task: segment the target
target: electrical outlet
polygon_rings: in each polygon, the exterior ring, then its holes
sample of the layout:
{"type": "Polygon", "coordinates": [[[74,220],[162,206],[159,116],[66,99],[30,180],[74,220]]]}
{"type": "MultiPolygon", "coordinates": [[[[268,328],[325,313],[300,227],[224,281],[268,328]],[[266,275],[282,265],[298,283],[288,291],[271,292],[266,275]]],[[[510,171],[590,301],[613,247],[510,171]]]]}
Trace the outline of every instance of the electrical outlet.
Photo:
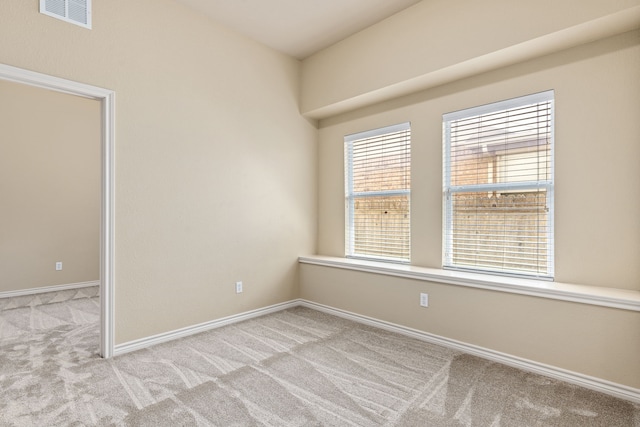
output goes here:
{"type": "Polygon", "coordinates": [[[61,271],[63,269],[62,266],[62,262],[56,262],[55,265],[55,270],[57,271],[61,271]]]}
{"type": "Polygon", "coordinates": [[[242,281],[239,281],[235,283],[236,291],[237,295],[238,294],[243,292],[243,285],[242,281]]]}
{"type": "Polygon", "coordinates": [[[420,306],[424,307],[428,307],[429,302],[428,299],[428,294],[426,293],[420,293],[420,306]]]}

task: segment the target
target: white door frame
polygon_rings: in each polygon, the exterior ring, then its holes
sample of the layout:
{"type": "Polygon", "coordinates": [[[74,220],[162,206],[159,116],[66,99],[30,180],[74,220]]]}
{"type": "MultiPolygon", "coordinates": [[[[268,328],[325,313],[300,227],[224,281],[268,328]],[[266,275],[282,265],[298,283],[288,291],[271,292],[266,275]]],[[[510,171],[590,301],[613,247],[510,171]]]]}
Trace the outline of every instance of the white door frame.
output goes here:
{"type": "Polygon", "coordinates": [[[114,172],[115,120],[115,92],[105,89],[14,67],[6,65],[0,63],[0,79],[24,84],[101,101],[102,111],[101,184],[101,219],[100,242],[100,293],[101,315],[100,344],[100,355],[104,358],[111,358],[114,354],[114,172]]]}

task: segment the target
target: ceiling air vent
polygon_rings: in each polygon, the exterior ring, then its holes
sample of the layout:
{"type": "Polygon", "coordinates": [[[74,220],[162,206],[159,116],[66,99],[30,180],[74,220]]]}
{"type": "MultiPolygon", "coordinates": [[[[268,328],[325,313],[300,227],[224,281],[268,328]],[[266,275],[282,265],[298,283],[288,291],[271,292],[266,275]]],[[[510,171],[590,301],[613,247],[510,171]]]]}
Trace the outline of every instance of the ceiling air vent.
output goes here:
{"type": "Polygon", "coordinates": [[[91,29],[91,0],[40,0],[40,13],[57,18],[61,20],[91,29]]]}

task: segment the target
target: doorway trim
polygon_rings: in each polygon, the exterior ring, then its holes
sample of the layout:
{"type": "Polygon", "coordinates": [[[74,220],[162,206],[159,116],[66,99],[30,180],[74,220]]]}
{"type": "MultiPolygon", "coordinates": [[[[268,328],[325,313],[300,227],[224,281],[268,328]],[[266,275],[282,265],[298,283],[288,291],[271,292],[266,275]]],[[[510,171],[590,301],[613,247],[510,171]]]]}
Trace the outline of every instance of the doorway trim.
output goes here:
{"type": "Polygon", "coordinates": [[[115,176],[114,161],[115,133],[115,91],[72,81],[11,66],[0,63],[0,79],[97,100],[101,102],[101,113],[102,117],[101,136],[102,143],[101,152],[101,212],[100,247],[100,294],[101,316],[100,339],[100,355],[104,358],[111,358],[114,354],[114,181],[115,176]]]}

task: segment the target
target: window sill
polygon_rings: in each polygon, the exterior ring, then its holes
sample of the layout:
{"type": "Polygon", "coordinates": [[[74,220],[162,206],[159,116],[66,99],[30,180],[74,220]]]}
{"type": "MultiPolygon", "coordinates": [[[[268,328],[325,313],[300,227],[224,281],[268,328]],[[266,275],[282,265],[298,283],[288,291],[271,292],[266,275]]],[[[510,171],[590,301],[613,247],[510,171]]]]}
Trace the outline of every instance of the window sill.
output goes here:
{"type": "Polygon", "coordinates": [[[421,267],[403,264],[398,264],[325,256],[314,255],[298,257],[300,263],[352,270],[419,280],[505,292],[607,307],[633,311],[640,311],[640,291],[542,281],[512,277],[494,276],[482,274],[421,267]]]}

